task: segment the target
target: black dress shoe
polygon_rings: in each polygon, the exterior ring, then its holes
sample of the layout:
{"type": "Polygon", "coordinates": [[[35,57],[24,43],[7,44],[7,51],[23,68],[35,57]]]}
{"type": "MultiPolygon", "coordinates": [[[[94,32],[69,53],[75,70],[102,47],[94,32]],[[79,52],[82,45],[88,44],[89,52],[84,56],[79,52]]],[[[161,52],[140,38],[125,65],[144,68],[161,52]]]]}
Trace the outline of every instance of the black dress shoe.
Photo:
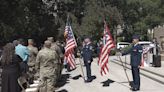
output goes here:
{"type": "Polygon", "coordinates": [[[90,83],[92,81],[90,80],[85,80],[85,83],[90,83]]]}
{"type": "Polygon", "coordinates": [[[141,90],[138,88],[133,88],[130,90],[135,91],[141,90]]]}

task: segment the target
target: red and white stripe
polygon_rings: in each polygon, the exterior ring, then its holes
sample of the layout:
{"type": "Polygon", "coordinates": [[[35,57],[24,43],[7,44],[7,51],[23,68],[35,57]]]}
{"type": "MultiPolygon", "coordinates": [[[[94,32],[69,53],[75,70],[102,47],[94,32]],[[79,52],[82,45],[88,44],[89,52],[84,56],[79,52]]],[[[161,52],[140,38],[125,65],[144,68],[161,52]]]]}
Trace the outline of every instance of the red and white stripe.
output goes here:
{"type": "Polygon", "coordinates": [[[66,41],[65,54],[65,58],[64,56],[65,61],[69,64],[71,69],[77,68],[76,67],[74,53],[74,49],[76,46],[76,41],[73,35],[73,34],[71,26],[66,26],[65,29],[65,33],[67,36],[66,37],[66,41]],[[69,38],[68,36],[70,35],[68,35],[70,30],[71,33],[72,35],[73,36],[69,38]]]}
{"type": "Polygon", "coordinates": [[[67,41],[66,42],[65,52],[69,52],[67,51],[74,49],[76,47],[75,40],[73,39],[71,39],[67,41]]]}
{"type": "Polygon", "coordinates": [[[141,60],[141,66],[144,67],[145,65],[144,66],[145,62],[145,55],[148,53],[151,48],[152,48],[154,47],[146,46],[142,48],[144,49],[143,50],[141,60]]]}
{"type": "Polygon", "coordinates": [[[109,72],[108,63],[109,56],[111,48],[113,48],[115,46],[111,35],[109,31],[109,29],[107,25],[106,24],[105,22],[104,28],[105,26],[104,30],[104,34],[103,39],[104,37],[103,41],[104,39],[104,44],[101,50],[100,56],[99,57],[99,61],[98,62],[101,68],[100,72],[102,76],[103,75],[108,73],[106,72],[109,72]]]}

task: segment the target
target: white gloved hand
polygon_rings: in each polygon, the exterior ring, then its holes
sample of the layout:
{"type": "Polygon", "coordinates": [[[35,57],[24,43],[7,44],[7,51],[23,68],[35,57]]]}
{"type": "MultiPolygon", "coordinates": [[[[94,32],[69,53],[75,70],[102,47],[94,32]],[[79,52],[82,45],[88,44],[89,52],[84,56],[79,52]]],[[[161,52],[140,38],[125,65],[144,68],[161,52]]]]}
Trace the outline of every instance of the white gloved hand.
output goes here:
{"type": "Polygon", "coordinates": [[[91,61],[88,61],[88,63],[91,63],[91,61]]]}

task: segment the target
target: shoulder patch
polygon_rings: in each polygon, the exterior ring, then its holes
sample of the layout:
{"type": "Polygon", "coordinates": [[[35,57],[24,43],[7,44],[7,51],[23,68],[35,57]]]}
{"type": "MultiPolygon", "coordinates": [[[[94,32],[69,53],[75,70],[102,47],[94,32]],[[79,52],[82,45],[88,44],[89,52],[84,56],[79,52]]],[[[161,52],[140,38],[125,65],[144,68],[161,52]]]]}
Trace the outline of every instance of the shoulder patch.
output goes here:
{"type": "Polygon", "coordinates": [[[91,45],[89,49],[92,50],[93,47],[91,45]]]}

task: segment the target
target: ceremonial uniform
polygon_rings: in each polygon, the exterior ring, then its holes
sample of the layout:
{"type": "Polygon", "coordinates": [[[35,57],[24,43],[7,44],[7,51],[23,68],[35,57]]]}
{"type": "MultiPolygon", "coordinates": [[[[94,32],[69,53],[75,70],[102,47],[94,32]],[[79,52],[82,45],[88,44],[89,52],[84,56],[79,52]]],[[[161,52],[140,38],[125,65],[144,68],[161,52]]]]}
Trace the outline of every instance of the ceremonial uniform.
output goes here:
{"type": "MultiPolygon", "coordinates": [[[[142,50],[142,46],[140,44],[136,43],[126,52],[123,52],[122,55],[125,55],[130,53],[130,59],[131,57],[130,61],[131,59],[130,65],[131,63],[132,74],[133,78],[133,82],[131,86],[132,86],[132,90],[135,91],[139,90],[140,88],[140,75],[139,68],[141,64],[142,53],[143,51],[142,50]]],[[[134,36],[133,39],[140,39],[136,36],[134,36]]]]}
{"type": "Polygon", "coordinates": [[[84,62],[84,63],[86,67],[87,76],[87,80],[86,81],[90,82],[91,80],[91,62],[93,61],[92,52],[92,47],[91,43],[88,43],[84,45],[82,51],[82,55],[84,62]]]}

